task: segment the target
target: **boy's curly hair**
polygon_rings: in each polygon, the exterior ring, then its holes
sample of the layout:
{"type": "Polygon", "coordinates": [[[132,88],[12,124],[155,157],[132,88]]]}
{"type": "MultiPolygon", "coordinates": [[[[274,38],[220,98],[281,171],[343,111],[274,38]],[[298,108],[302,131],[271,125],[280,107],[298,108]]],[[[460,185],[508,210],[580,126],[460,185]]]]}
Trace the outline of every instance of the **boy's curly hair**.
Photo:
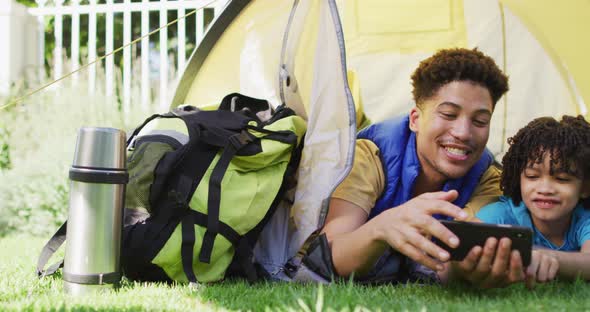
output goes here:
{"type": "Polygon", "coordinates": [[[443,86],[453,81],[470,81],[487,88],[492,98],[493,104],[493,108],[503,94],[508,91],[508,78],[498,67],[492,58],[484,54],[476,49],[455,48],[440,50],[429,58],[422,61],[411,77],[413,88],[413,95],[415,103],[420,107],[423,101],[431,97],[443,86]]]}
{"type": "Polygon", "coordinates": [[[518,131],[516,135],[507,140],[510,145],[509,149],[502,159],[503,170],[500,184],[504,194],[512,199],[517,206],[522,200],[520,185],[520,175],[530,163],[541,163],[545,152],[551,152],[550,169],[550,175],[559,170],[583,179],[590,177],[590,124],[580,115],[576,117],[564,115],[560,122],[551,117],[543,117],[535,119],[518,131]]]}

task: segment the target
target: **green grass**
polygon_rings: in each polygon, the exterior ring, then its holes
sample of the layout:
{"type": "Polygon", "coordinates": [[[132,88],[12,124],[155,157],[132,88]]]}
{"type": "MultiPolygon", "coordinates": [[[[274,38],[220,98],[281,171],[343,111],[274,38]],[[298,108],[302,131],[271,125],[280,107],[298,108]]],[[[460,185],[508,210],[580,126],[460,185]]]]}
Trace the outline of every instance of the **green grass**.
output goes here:
{"type": "Polygon", "coordinates": [[[229,281],[208,285],[200,285],[196,288],[180,285],[167,285],[124,281],[118,291],[80,297],[69,297],[63,293],[61,277],[57,276],[37,279],[34,272],[39,251],[45,242],[45,238],[33,237],[29,235],[12,235],[0,239],[0,307],[0,311],[27,310],[76,310],[161,310],[204,311],[208,310],[297,311],[387,311],[391,310],[426,311],[471,311],[475,310],[496,311],[518,310],[523,311],[590,311],[590,284],[581,281],[573,283],[553,283],[540,286],[531,291],[518,284],[505,289],[479,290],[460,285],[453,285],[449,287],[409,285],[370,287],[343,283],[331,285],[284,283],[260,283],[249,285],[242,281],[229,281]]]}

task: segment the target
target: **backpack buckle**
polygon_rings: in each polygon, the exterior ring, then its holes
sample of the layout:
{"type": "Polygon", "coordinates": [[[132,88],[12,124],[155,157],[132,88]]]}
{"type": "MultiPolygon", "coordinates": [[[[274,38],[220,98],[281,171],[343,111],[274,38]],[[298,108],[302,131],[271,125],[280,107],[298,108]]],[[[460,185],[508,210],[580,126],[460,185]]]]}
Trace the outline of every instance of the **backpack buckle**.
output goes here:
{"type": "Polygon", "coordinates": [[[253,141],[252,137],[251,136],[246,130],[242,130],[241,132],[233,135],[229,137],[229,143],[237,150],[241,149],[244,146],[253,141]]]}
{"type": "Polygon", "coordinates": [[[200,109],[196,107],[191,105],[184,104],[177,107],[170,112],[168,113],[170,117],[175,116],[181,117],[183,116],[190,115],[196,113],[200,111],[200,109]]]}

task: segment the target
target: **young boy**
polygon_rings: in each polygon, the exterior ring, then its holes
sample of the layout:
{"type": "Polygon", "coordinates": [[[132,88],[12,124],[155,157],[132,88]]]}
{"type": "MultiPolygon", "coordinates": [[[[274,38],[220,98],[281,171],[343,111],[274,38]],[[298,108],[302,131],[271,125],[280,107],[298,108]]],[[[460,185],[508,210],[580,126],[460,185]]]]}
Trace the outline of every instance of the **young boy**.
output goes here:
{"type": "Polygon", "coordinates": [[[531,264],[526,270],[526,280],[529,287],[533,286],[535,282],[544,282],[552,280],[556,277],[573,279],[579,276],[585,280],[590,280],[590,210],[586,210],[581,200],[588,195],[590,176],[590,124],[581,117],[564,116],[560,122],[550,117],[537,118],[523,128],[513,137],[508,140],[510,147],[502,161],[503,169],[501,184],[504,196],[498,202],[487,205],[475,216],[485,223],[510,224],[531,227],[534,232],[534,248],[531,264]]]}

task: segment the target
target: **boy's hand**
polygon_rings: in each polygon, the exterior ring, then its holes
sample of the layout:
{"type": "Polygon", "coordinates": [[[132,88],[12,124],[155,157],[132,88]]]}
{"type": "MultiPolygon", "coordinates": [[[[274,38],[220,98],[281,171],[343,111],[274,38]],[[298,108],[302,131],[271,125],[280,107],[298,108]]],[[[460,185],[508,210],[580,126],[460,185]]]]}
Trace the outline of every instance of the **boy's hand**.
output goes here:
{"type": "Polygon", "coordinates": [[[455,261],[451,262],[452,270],[458,277],[468,281],[473,285],[482,288],[491,288],[504,287],[517,282],[523,281],[525,278],[521,259],[518,251],[511,251],[511,241],[507,238],[503,238],[499,241],[492,237],[488,239],[483,247],[477,246],[472,249],[464,260],[460,262],[455,261]]]}
{"type": "Polygon", "coordinates": [[[526,284],[529,289],[533,288],[536,282],[542,283],[550,281],[555,279],[557,273],[559,268],[559,263],[556,257],[549,252],[541,250],[533,250],[532,253],[531,264],[527,267],[526,272],[526,284]]]}

